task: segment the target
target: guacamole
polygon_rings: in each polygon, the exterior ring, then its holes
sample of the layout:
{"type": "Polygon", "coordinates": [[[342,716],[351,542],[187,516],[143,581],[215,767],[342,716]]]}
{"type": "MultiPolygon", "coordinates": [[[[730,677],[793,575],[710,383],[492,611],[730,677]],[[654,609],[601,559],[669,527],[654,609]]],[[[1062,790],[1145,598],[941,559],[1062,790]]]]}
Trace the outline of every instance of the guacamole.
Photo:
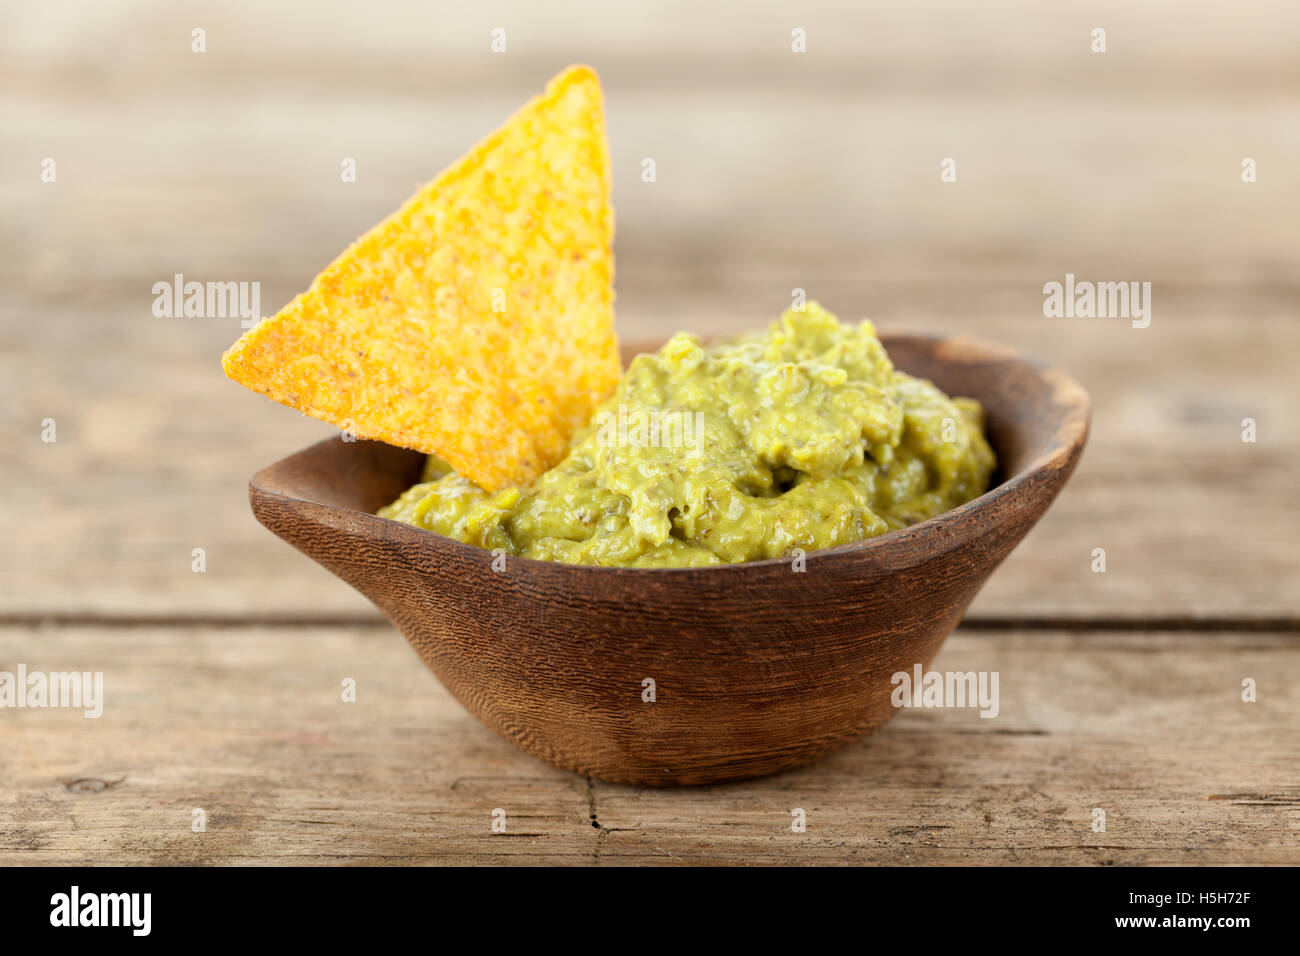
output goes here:
{"type": "Polygon", "coordinates": [[[378,514],[505,554],[567,563],[637,567],[703,566],[779,557],[869,538],[937,515],[986,492],[996,460],[983,434],[983,409],[970,398],[950,398],[931,383],[895,370],[870,321],[848,326],[811,302],[800,311],[789,310],[766,330],[707,347],[697,337],[679,332],[656,353],[638,356],[587,427],[573,437],[566,458],[529,485],[488,493],[430,457],[423,480],[378,514]]]}

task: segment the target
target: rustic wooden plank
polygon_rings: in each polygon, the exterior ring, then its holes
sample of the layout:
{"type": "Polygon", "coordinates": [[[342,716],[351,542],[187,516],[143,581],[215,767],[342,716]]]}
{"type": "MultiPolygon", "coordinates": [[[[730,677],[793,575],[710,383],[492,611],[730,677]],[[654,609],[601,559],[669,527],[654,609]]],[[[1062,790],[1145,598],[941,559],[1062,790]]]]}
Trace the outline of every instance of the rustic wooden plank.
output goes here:
{"type": "Polygon", "coordinates": [[[365,602],[255,526],[242,501],[249,473],[330,431],[242,392],[219,376],[216,356],[240,331],[235,320],[159,320],[150,315],[152,283],[172,277],[261,281],[264,311],[279,307],[348,241],[505,116],[561,63],[585,56],[605,72],[617,177],[619,324],[625,339],[661,338],[681,327],[710,333],[759,325],[801,287],[844,315],[870,314],[883,325],[979,334],[1061,363],[1091,388],[1097,407],[1093,441],[1072,486],[972,608],[975,615],[1294,615],[1300,552],[1286,479],[1300,466],[1293,411],[1300,403],[1297,258],[1300,74],[1294,62],[1300,12],[1281,0],[1178,16],[1112,1],[1081,14],[945,3],[937,11],[801,6],[811,52],[789,54],[790,10],[777,5],[710,17],[687,3],[614,14],[598,4],[570,4],[540,19],[521,7],[451,13],[398,2],[381,18],[330,5],[310,20],[246,4],[203,11],[210,52],[189,53],[190,10],[103,6],[73,19],[44,4],[16,11],[0,39],[0,425],[0,472],[18,507],[0,544],[0,613],[369,614],[365,602]],[[1155,306],[1152,328],[1042,319],[1042,284],[1071,271],[1084,278],[1151,280],[1155,306]],[[1097,57],[1082,42],[1098,22],[1111,30],[1111,52],[1097,57]],[[485,32],[502,24],[512,38],[508,56],[487,54],[485,32]],[[959,158],[958,183],[939,183],[938,158],[959,158]],[[1258,445],[1237,442],[1242,417],[1260,421],[1258,445]],[[1241,156],[1259,159],[1259,183],[1240,183],[1241,156]],[[1088,571],[1092,548],[1108,548],[1107,576],[1088,571]],[[37,441],[44,417],[60,423],[57,446],[37,441]],[[340,182],[340,157],[358,158],[358,182],[340,182]],[[43,157],[59,161],[57,184],[39,181],[43,157]],[[207,574],[190,573],[193,548],[207,550],[207,574]],[[641,183],[641,159],[657,159],[657,182],[641,183]],[[129,50],[103,46],[103,35],[130,36],[129,50]]]}
{"type": "Polygon", "coordinates": [[[0,802],[0,859],[31,862],[252,863],[404,862],[585,859],[592,841],[580,825],[587,803],[587,781],[516,754],[476,724],[444,693],[397,634],[364,634],[348,629],[263,632],[252,630],[97,630],[2,633],[0,659],[10,671],[22,660],[33,670],[72,667],[105,672],[105,715],[96,721],[68,711],[4,710],[0,772],[6,784],[0,802]],[[507,810],[506,837],[491,833],[491,812],[498,806],[507,810]],[[207,811],[207,833],[190,832],[194,807],[207,811]],[[357,703],[340,701],[342,679],[356,680],[357,703]]]}
{"type": "Polygon", "coordinates": [[[1285,0],[1169,12],[1111,0],[1078,13],[1001,1],[975,8],[954,1],[917,9],[760,5],[710,14],[687,2],[614,10],[597,3],[571,4],[540,19],[525,4],[457,11],[411,2],[389,4],[379,18],[333,3],[309,18],[247,4],[202,10],[110,6],[72,18],[38,5],[14,12],[0,41],[0,185],[8,234],[0,278],[61,293],[101,276],[131,285],[179,271],[206,277],[289,278],[291,294],[345,243],[501,120],[565,62],[585,57],[604,73],[608,92],[623,275],[649,257],[669,258],[685,271],[707,272],[726,259],[781,269],[833,260],[857,268],[892,249],[927,250],[940,266],[959,255],[1037,257],[1054,271],[1093,252],[1146,273],[1173,261],[1193,275],[1266,265],[1278,277],[1289,274],[1296,247],[1300,129],[1291,120],[1300,101],[1300,13],[1285,0]],[[513,37],[508,55],[488,53],[488,31],[499,25],[513,37]],[[1104,22],[1113,41],[1103,56],[1088,51],[1090,29],[1104,22]],[[788,35],[795,24],[809,30],[809,53],[791,54],[788,35]],[[208,53],[190,53],[190,30],[200,24],[210,33],[208,53]],[[1240,182],[1240,162],[1249,155],[1260,163],[1257,184],[1240,182]],[[939,183],[939,161],[958,159],[958,183],[939,183]],[[40,182],[40,159],[59,161],[58,184],[40,182]],[[357,182],[340,182],[341,158],[358,160],[357,182]],[[656,158],[656,183],[641,182],[641,161],[656,158]],[[105,35],[131,37],[128,47],[103,45],[105,35]]]}
{"type": "MultiPolygon", "coordinates": [[[[776,99],[709,90],[609,94],[619,280],[640,284],[640,270],[667,262],[679,273],[672,280],[696,282],[732,264],[806,275],[821,266],[886,275],[918,261],[932,278],[967,265],[986,270],[1007,262],[1033,264],[1046,279],[1068,271],[1110,279],[1159,279],[1162,274],[1288,278],[1299,242],[1289,224],[1300,216],[1300,129],[1290,121],[1300,103],[1300,90],[1246,99],[1229,111],[1201,98],[1158,110],[1139,98],[1078,94],[969,100],[942,91],[888,99],[877,93],[848,101],[786,94],[776,99]],[[1240,182],[1242,157],[1258,161],[1258,182],[1240,182]],[[940,182],[940,161],[957,159],[957,183],[940,182]],[[656,182],[642,183],[642,160],[656,160],[656,182]]],[[[223,97],[175,108],[195,112],[189,123],[151,102],[121,104],[110,113],[95,103],[54,106],[42,95],[0,101],[0,195],[7,206],[0,273],[12,294],[35,301],[101,294],[100,281],[134,292],[148,306],[151,283],[180,271],[193,278],[262,281],[267,309],[277,308],[351,240],[507,116],[532,87],[510,94],[465,100],[302,99],[299,94],[265,95],[255,105],[223,97]],[[357,182],[342,183],[339,166],[345,156],[357,160],[357,182]],[[41,159],[57,161],[58,182],[41,183],[41,159]]]]}
{"type": "MultiPolygon", "coordinates": [[[[851,316],[852,303],[880,303],[871,313],[893,327],[965,332],[1016,345],[1064,366],[1089,388],[1095,401],[1094,431],[1080,469],[1058,502],[977,599],[972,614],[997,616],[1180,615],[1265,617],[1297,613],[1300,597],[1291,585],[1300,575],[1292,480],[1300,465],[1292,412],[1300,403],[1300,379],[1292,374],[1300,330],[1282,290],[1237,288],[1240,298],[1173,283],[1150,328],[1048,319],[1027,312],[1037,291],[1014,281],[992,287],[954,283],[945,290],[828,279],[823,300],[851,316]],[[1242,418],[1259,422],[1259,443],[1241,442],[1242,418]],[[1092,573],[1092,550],[1107,549],[1107,574],[1092,573]],[[1250,316],[1247,333],[1234,316],[1250,316]]],[[[7,613],[220,614],[370,613],[362,598],[261,529],[248,512],[244,486],[250,473],[332,431],[236,387],[219,373],[218,353],[239,330],[232,320],[144,320],[109,302],[100,321],[75,304],[31,321],[22,310],[0,310],[7,346],[0,354],[0,390],[9,413],[0,424],[0,469],[15,503],[0,543],[0,609],[7,613]],[[50,416],[57,421],[58,443],[40,441],[41,421],[50,416]],[[194,548],[206,550],[206,573],[191,572],[194,548]]],[[[664,335],[673,325],[710,331],[754,325],[781,306],[778,289],[755,292],[733,275],[712,293],[662,294],[621,315],[633,329],[664,335]]]]}
{"type": "Polygon", "coordinates": [[[1001,714],[986,720],[970,710],[907,710],[877,735],[809,767],[772,778],[707,789],[646,790],[589,782],[520,754],[475,722],[446,694],[390,628],[0,629],[0,670],[103,670],[106,708],[97,721],[66,710],[0,710],[0,865],[103,863],[534,863],[538,862],[1192,864],[1300,862],[1300,796],[1294,776],[1300,745],[1300,642],[1285,634],[957,633],[934,664],[935,669],[998,671],[1001,714]],[[1258,702],[1240,702],[1242,678],[1258,680],[1258,702]],[[490,833],[490,812],[506,809],[506,836],[490,833]],[[343,677],[357,680],[357,702],[338,700],[343,677]],[[192,808],[207,810],[207,833],[190,832],[192,808]],[[807,811],[808,832],[791,833],[791,809],[807,811]],[[1091,814],[1097,806],[1107,811],[1106,833],[1091,832],[1091,814]]]}
{"type": "Polygon", "coordinates": [[[597,790],[602,836],[599,859],[620,862],[748,863],[1178,865],[1234,863],[1293,863],[1300,858],[1300,793],[1293,774],[1300,748],[1295,706],[1298,643],[1291,636],[992,633],[978,637],[958,632],[932,665],[939,670],[996,670],[1000,673],[1001,714],[987,721],[968,710],[912,710],[899,715],[880,735],[814,766],[764,782],[738,784],[717,793],[658,793],[600,786],[597,790]],[[1240,702],[1240,682],[1252,675],[1268,690],[1255,705],[1240,702]],[[807,812],[808,832],[792,834],[790,811],[798,806],[807,812]],[[1090,822],[1094,808],[1106,810],[1106,833],[1093,833],[1090,822]]]}
{"type": "MultiPolygon", "coordinates": [[[[209,32],[209,67],[244,95],[267,85],[367,92],[378,82],[391,89],[420,90],[419,81],[430,78],[471,89],[488,77],[515,78],[551,60],[603,56],[639,82],[689,90],[701,74],[740,88],[783,64],[791,79],[804,76],[830,88],[836,79],[886,78],[903,86],[923,80],[936,85],[963,76],[982,88],[1009,83],[1029,71],[1057,88],[1071,85],[1062,64],[1105,63],[1099,83],[1139,75],[1157,91],[1210,90],[1249,76],[1288,79],[1300,18],[1287,0],[1248,0],[1229,10],[1210,3],[1181,4],[1176,18],[1159,6],[1136,6],[1120,0],[1096,0],[1085,13],[995,0],[974,9],[955,0],[912,7],[871,8],[820,0],[793,7],[768,0],[710,10],[686,0],[625,4],[615,9],[596,0],[566,0],[551,5],[544,18],[526,3],[493,4],[483,8],[428,5],[417,0],[388,0],[375,6],[379,16],[335,0],[319,4],[316,16],[247,2],[194,11],[157,4],[104,5],[69,16],[66,7],[43,5],[14,10],[0,43],[5,66],[59,66],[82,92],[97,93],[117,75],[149,79],[190,58],[190,28],[201,25],[209,32]],[[1088,55],[1091,28],[1104,23],[1115,40],[1105,60],[1088,55]],[[488,56],[489,29],[503,26],[510,35],[508,55],[488,56]],[[797,25],[808,30],[808,53],[800,59],[790,55],[790,30],[797,25]],[[1190,62],[1220,67],[1168,77],[1169,64],[1190,62]],[[98,41],[106,33],[120,33],[129,40],[117,56],[98,41]],[[152,75],[144,52],[157,55],[152,75]]],[[[133,82],[124,91],[161,98],[189,96],[205,79],[181,77],[191,87],[133,82]]]]}

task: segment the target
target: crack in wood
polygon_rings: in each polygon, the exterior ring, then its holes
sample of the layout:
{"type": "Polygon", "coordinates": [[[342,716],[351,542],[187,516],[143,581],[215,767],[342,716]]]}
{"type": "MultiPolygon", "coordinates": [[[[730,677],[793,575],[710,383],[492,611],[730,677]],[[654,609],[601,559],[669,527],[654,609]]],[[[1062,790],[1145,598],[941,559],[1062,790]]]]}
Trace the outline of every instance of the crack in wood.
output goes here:
{"type": "Polygon", "coordinates": [[[125,775],[111,780],[102,778],[90,777],[75,778],[61,781],[64,787],[68,790],[75,793],[96,793],[113,788],[125,780],[125,775]]]}
{"type": "Polygon", "coordinates": [[[1242,793],[1212,794],[1205,796],[1206,800],[1228,801],[1236,805],[1276,806],[1289,806],[1300,807],[1300,793],[1294,794],[1281,794],[1241,792],[1242,793]]]}

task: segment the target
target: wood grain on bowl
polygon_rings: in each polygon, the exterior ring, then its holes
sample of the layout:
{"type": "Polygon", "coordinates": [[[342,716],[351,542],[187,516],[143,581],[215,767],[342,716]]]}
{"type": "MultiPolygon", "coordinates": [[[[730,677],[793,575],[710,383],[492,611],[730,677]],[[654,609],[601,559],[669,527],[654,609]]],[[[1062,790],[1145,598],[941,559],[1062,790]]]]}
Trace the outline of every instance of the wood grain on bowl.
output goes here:
{"type": "Polygon", "coordinates": [[[893,714],[891,676],[931,660],[987,577],[1043,514],[1075,467],[1086,439],[1090,406],[1086,393],[1062,373],[1000,347],[965,338],[881,335],[897,366],[954,394],[976,397],[987,409],[989,437],[1000,460],[1000,482],[985,495],[936,518],[885,536],[807,554],[805,571],[782,559],[710,568],[653,570],[585,567],[510,558],[499,571],[486,551],[372,514],[416,479],[422,456],[372,442],[324,441],[256,474],[249,485],[253,511],[264,525],[368,596],[400,629],[438,678],[465,707],[519,748],[562,767],[612,781],[653,785],[710,783],[763,775],[807,762],[883,725],[893,714]],[[646,680],[654,681],[654,702],[642,699],[646,680]]]}

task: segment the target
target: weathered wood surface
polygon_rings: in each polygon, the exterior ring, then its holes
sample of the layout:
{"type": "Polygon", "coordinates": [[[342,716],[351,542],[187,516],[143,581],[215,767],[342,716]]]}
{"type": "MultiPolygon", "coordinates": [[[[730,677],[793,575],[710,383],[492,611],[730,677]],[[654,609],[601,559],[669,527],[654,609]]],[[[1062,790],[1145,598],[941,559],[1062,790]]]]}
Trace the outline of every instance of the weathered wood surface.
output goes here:
{"type": "Polygon", "coordinates": [[[1299,90],[1300,13],[1288,0],[1234,4],[1138,5],[1112,0],[1075,11],[1013,2],[890,9],[846,3],[748,4],[709,11],[688,0],[617,7],[591,0],[538,10],[524,3],[458,10],[423,3],[319,4],[311,15],[244,2],[199,10],[160,4],[103,4],[71,15],[67,4],[20,5],[7,16],[0,52],[5,220],[22,254],[0,262],[0,276],[30,276],[33,266],[54,290],[105,276],[131,286],[156,272],[306,280],[356,234],[496,124],[564,64],[585,58],[600,70],[607,86],[623,279],[665,259],[680,273],[705,277],[736,260],[794,272],[828,260],[868,271],[885,259],[927,252],[934,273],[962,254],[990,263],[1035,257],[1056,271],[1107,264],[1142,272],[1173,262],[1223,276],[1239,269],[1285,277],[1293,262],[1300,194],[1295,188],[1300,129],[1292,120],[1299,90]],[[63,157],[57,188],[39,184],[39,159],[63,157]],[[1248,155],[1259,160],[1259,183],[1242,185],[1239,162],[1248,155]],[[939,161],[958,159],[958,183],[939,183],[939,161]],[[508,53],[489,53],[489,30],[507,29],[508,53]],[[1108,29],[1108,52],[1090,53],[1090,30],[1108,29]],[[340,182],[341,158],[358,159],[358,182],[340,182]],[[641,159],[657,159],[657,182],[641,183],[641,159]],[[789,50],[795,27],[808,31],[808,53],[789,50]],[[207,53],[190,52],[194,27],[207,30],[207,53]]]}
{"type": "Polygon", "coordinates": [[[748,4],[712,14],[695,3],[512,5],[457,10],[411,2],[291,10],[248,2],[196,8],[149,3],[4,5],[0,45],[0,471],[6,504],[0,575],[0,664],[105,669],[111,710],[97,723],[63,712],[0,711],[0,862],[596,862],[1297,862],[1297,516],[1300,258],[1300,8],[1286,0],[1228,5],[1096,3],[1079,10],[998,1],[979,5],[748,4]],[[1066,493],[991,581],[937,665],[1002,669],[1003,716],[989,722],[966,712],[904,712],[877,737],[796,774],[711,791],[651,792],[592,784],[521,756],[462,713],[387,626],[352,627],[374,613],[356,594],[259,528],[246,509],[247,476],[329,431],[223,380],[217,357],[240,330],[233,319],[154,319],[151,286],[172,276],[261,282],[263,311],[276,310],[349,241],[574,59],[591,62],[605,78],[615,175],[620,332],[631,341],[752,327],[779,310],[798,286],[846,316],[869,315],[885,326],[978,334],[1060,363],[1090,389],[1096,406],[1092,442],[1066,493]],[[1153,325],[1042,318],[1042,287],[1064,276],[1153,282],[1153,325]],[[1284,633],[1144,634],[1142,623],[1161,618],[1246,627],[1274,620],[1284,633]],[[1129,630],[1023,631],[1043,619],[1121,622],[1129,630]],[[342,675],[362,681],[357,705],[334,703],[342,675]],[[98,623],[33,630],[14,622],[44,617],[98,623]],[[1260,679],[1260,703],[1238,704],[1240,677],[1260,679]],[[486,814],[507,808],[510,836],[491,836],[486,814]],[[488,30],[507,28],[509,54],[488,54],[488,30]],[[255,626],[270,618],[321,621],[318,629],[255,626]],[[789,833],[790,807],[809,810],[809,833],[789,833]],[[189,833],[191,807],[209,809],[208,834],[189,833]],[[1109,52],[1088,53],[1089,30],[1107,28],[1109,52]],[[1109,809],[1108,833],[1088,830],[1092,807],[1109,809]],[[788,52],[794,26],[808,30],[808,54],[788,52]],[[193,27],[208,30],[208,53],[189,52],[193,27]],[[958,160],[958,182],[939,183],[942,158],[958,160]],[[1240,182],[1242,158],[1257,159],[1258,183],[1240,182]],[[44,417],[57,419],[58,443],[39,442],[44,417]],[[1245,417],[1258,420],[1258,444],[1239,441],[1245,417]],[[1088,569],[1094,547],[1107,548],[1107,574],[1088,569]],[[340,182],[342,158],[358,160],[358,182],[340,182]],[[39,181],[45,157],[57,160],[58,183],[39,181]],[[194,547],[207,549],[207,573],[190,572],[194,547]],[[656,183],[640,182],[642,159],[656,159],[656,183]],[[237,622],[220,630],[185,623],[204,617],[237,622]]]}
{"type": "MultiPolygon", "coordinates": [[[[1240,324],[1225,303],[1198,304],[1195,291],[1165,295],[1169,316],[1146,329],[1069,325],[1035,315],[998,316],[996,299],[1008,293],[984,291],[977,306],[936,304],[931,291],[912,306],[897,305],[910,291],[896,288],[876,315],[895,327],[960,330],[1017,346],[1062,365],[1090,389],[1095,405],[1093,433],[1079,470],[1046,517],[989,583],[970,611],[976,617],[1294,616],[1300,609],[1300,525],[1294,505],[1300,450],[1294,434],[1300,378],[1292,373],[1300,350],[1300,324],[1279,297],[1241,288],[1259,314],[1240,324]],[[1241,419],[1257,419],[1259,443],[1241,442],[1241,419]],[[1092,550],[1106,548],[1107,573],[1092,573],[1092,550]]],[[[147,319],[85,328],[85,313],[60,310],[43,322],[23,323],[11,311],[4,326],[17,344],[0,355],[10,414],[0,426],[0,452],[11,506],[0,542],[0,609],[11,615],[59,613],[185,616],[371,614],[363,599],[258,527],[247,508],[246,483],[252,472],[330,433],[328,428],[243,390],[222,377],[217,358],[232,329],[147,319]],[[50,416],[58,422],[57,444],[41,442],[41,421],[50,416]],[[191,572],[193,548],[205,549],[207,573],[191,572]]],[[[701,311],[680,324],[705,329],[746,321],[718,294],[712,320],[701,311]]],[[[872,297],[833,285],[825,301],[860,302],[872,297]]],[[[685,300],[668,295],[664,313],[678,318],[685,300]]],[[[1028,281],[1018,290],[1024,300],[1041,299],[1028,281]]]]}
{"type": "Polygon", "coordinates": [[[475,721],[443,690],[391,628],[9,629],[0,630],[0,668],[104,670],[106,708],[98,721],[62,709],[6,712],[0,758],[0,863],[539,863],[645,862],[772,863],[1300,863],[1300,649],[1293,634],[956,633],[933,664],[936,669],[999,671],[1001,714],[988,720],[971,710],[904,710],[879,733],[807,768],[763,780],[712,788],[638,789],[589,781],[522,755],[475,721]],[[1258,702],[1240,701],[1242,678],[1258,680],[1258,702]],[[492,834],[489,815],[498,807],[506,811],[506,834],[492,834]],[[357,702],[340,701],[341,680],[357,680],[357,702]],[[794,807],[807,811],[807,833],[790,831],[794,807]],[[194,807],[207,811],[207,832],[190,832],[194,807]],[[1106,833],[1091,831],[1093,808],[1107,811],[1106,833]]]}
{"type": "Polygon", "coordinates": [[[977,617],[1295,616],[1300,559],[1289,486],[1300,465],[1296,430],[1300,222],[1300,78],[1292,53],[1300,44],[1300,12],[1284,1],[1170,12],[1115,2],[1072,13],[1014,5],[918,11],[762,4],[707,16],[694,5],[568,4],[542,18],[525,5],[456,13],[390,3],[380,16],[328,5],[310,18],[245,4],[196,11],[152,4],[100,5],[71,17],[58,3],[14,9],[0,38],[0,394],[0,471],[13,503],[0,544],[0,614],[369,615],[366,603],[261,531],[246,512],[243,485],[251,472],[327,433],[323,427],[244,392],[221,377],[217,356],[240,332],[235,319],[156,319],[151,286],[172,276],[261,282],[264,312],[278,308],[349,241],[500,120],[566,61],[587,58],[605,75],[616,183],[619,321],[625,340],[661,339],[679,327],[712,332],[756,326],[781,309],[798,286],[847,316],[870,315],[886,326],[981,334],[1062,364],[1091,389],[1097,407],[1092,443],[1072,487],[971,609],[977,617]],[[1152,281],[1153,325],[1139,331],[1118,320],[1045,320],[1041,287],[1069,271],[1084,279],[1152,281]],[[488,53],[488,30],[507,29],[508,54],[488,53]],[[1108,53],[1088,52],[1090,29],[1108,29],[1108,53]],[[790,53],[790,29],[808,30],[809,53],[790,53]],[[1108,549],[1108,575],[1089,571],[1093,547],[1108,549]],[[958,159],[958,182],[939,182],[939,160],[958,159]],[[1240,182],[1242,156],[1258,160],[1258,183],[1240,182]],[[1259,444],[1239,441],[1244,417],[1258,420],[1259,444]],[[208,552],[207,576],[189,572],[194,547],[208,552]],[[58,422],[58,445],[39,442],[44,418],[58,422]],[[208,52],[190,52],[190,30],[207,29],[208,52]],[[340,181],[342,158],[358,160],[357,183],[340,181]],[[57,160],[57,183],[39,181],[44,157],[57,160]],[[641,182],[641,159],[656,159],[656,182],[641,182]]]}

